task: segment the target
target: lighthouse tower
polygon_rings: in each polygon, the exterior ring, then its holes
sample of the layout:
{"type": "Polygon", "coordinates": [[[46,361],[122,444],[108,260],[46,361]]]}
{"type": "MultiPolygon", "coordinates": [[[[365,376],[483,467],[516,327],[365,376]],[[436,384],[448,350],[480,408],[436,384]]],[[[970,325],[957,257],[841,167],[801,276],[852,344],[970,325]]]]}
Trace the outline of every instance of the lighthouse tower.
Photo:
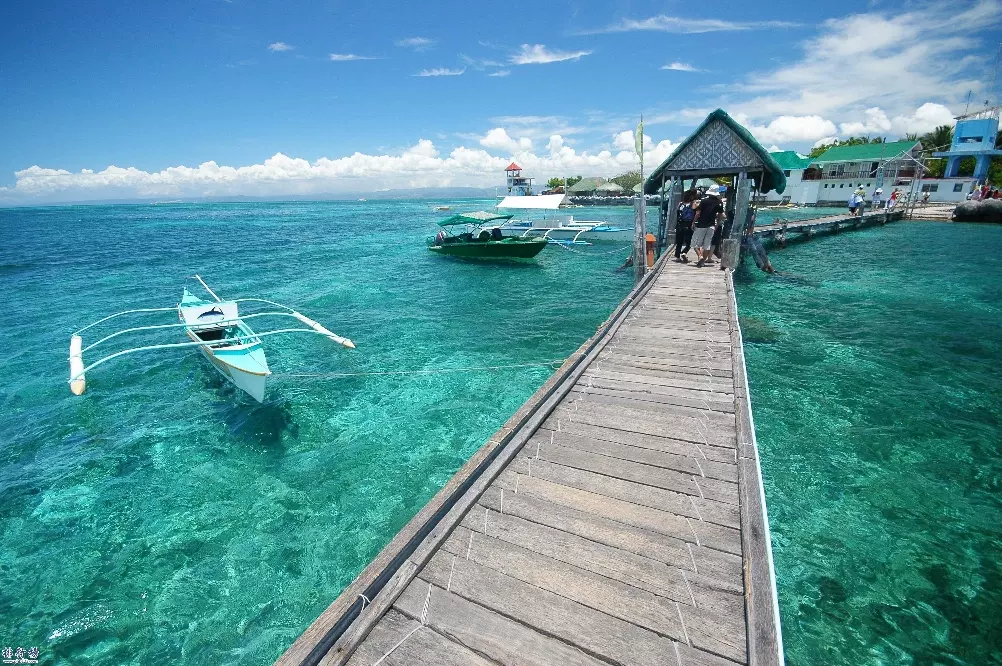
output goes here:
{"type": "Polygon", "coordinates": [[[527,196],[532,195],[532,178],[523,177],[521,174],[521,167],[512,161],[505,170],[506,174],[507,194],[511,196],[527,196]]]}

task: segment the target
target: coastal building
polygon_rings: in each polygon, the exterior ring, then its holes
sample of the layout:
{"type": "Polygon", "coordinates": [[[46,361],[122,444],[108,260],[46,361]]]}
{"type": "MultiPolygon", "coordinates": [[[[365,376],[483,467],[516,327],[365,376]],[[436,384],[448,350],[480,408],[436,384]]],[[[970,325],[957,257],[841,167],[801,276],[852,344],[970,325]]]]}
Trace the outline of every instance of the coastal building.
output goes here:
{"type": "Polygon", "coordinates": [[[599,186],[606,182],[605,178],[597,177],[591,178],[583,178],[573,185],[567,188],[568,194],[579,196],[584,196],[593,195],[599,186]]]}
{"type": "MultiPolygon", "coordinates": [[[[914,140],[834,146],[812,160],[793,151],[778,151],[769,153],[782,167],[787,178],[787,190],[781,195],[771,191],[762,198],[765,202],[778,202],[804,205],[843,206],[856,188],[863,187],[869,200],[878,188],[882,189],[885,199],[894,188],[909,192],[919,174],[922,143],[914,140]]],[[[962,202],[974,186],[975,178],[926,178],[917,184],[917,192],[930,192],[930,202],[962,202]]]]}
{"type": "Polygon", "coordinates": [[[957,178],[961,160],[965,158],[974,158],[975,164],[973,179],[980,184],[986,181],[992,157],[1002,156],[1002,151],[995,147],[999,124],[999,117],[1002,106],[995,106],[981,111],[956,117],[957,122],[954,131],[952,143],[949,150],[933,153],[935,157],[947,158],[947,162],[944,175],[946,179],[957,178]]]}
{"type": "Polygon", "coordinates": [[[507,195],[512,196],[528,196],[532,195],[532,184],[533,178],[522,176],[521,172],[522,168],[513,161],[505,170],[506,174],[507,195]]]}

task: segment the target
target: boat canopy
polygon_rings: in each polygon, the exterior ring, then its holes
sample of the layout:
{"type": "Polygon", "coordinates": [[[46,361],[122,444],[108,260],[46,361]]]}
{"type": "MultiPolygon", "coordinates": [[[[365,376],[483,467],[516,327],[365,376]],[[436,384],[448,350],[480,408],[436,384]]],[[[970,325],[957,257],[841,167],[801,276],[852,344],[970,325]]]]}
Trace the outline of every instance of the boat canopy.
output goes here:
{"type": "Polygon", "coordinates": [[[554,194],[550,195],[520,196],[507,196],[496,206],[500,209],[547,209],[554,210],[567,203],[567,197],[562,194],[554,194]]]}
{"type": "Polygon", "coordinates": [[[458,213],[438,223],[442,227],[466,224],[472,224],[479,225],[496,220],[508,220],[512,218],[513,214],[502,214],[492,213],[485,211],[474,211],[476,212],[458,213]]]}

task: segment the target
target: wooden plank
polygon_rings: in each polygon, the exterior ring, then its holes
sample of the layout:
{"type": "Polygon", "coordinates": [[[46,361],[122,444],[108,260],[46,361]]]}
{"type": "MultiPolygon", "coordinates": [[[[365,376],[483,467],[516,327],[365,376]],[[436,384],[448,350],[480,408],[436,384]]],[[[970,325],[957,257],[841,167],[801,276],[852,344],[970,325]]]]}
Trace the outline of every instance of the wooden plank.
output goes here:
{"type": "MultiPolygon", "coordinates": [[[[556,503],[578,509],[581,505],[590,500],[589,511],[600,516],[653,531],[701,546],[736,555],[740,555],[740,535],[736,529],[700,518],[702,514],[701,508],[709,506],[704,502],[697,504],[691,496],[688,508],[682,503],[678,503],[679,513],[650,507],[645,510],[619,504],[612,498],[607,497],[600,501],[564,489],[562,497],[548,498],[556,503]],[[573,498],[579,505],[569,504],[568,498],[573,498]],[[696,514],[692,518],[684,514],[696,514]]],[[[538,459],[526,459],[524,469],[536,474],[542,466],[545,471],[554,472],[545,467],[546,460],[538,459]]],[[[653,492],[659,489],[646,487],[653,492]]]]}
{"type": "Polygon", "coordinates": [[[356,651],[348,662],[349,666],[371,666],[378,663],[387,666],[495,666],[493,662],[458,644],[398,612],[391,610],[384,616],[379,624],[371,633],[368,641],[356,651]]]}
{"type": "Polygon", "coordinates": [[[531,455],[533,451],[532,447],[537,443],[545,444],[551,441],[556,445],[568,447],[614,458],[673,470],[690,476],[715,478],[737,484],[737,465],[699,460],[697,451],[691,448],[684,454],[644,447],[640,447],[563,432],[556,432],[540,429],[530,440],[526,453],[531,455]]]}
{"type": "Polygon", "coordinates": [[[579,509],[589,505],[581,500],[582,492],[528,477],[523,488],[519,478],[520,492],[516,493],[510,487],[502,494],[510,484],[504,477],[480,499],[480,504],[496,512],[514,516],[658,561],[672,567],[687,569],[695,573],[696,564],[692,560],[686,542],[694,542],[694,537],[684,518],[635,505],[624,507],[624,503],[592,495],[592,506],[597,502],[602,505],[614,502],[614,507],[600,507],[601,511],[579,509]],[[639,523],[649,525],[653,522],[649,517],[657,512],[668,517],[657,525],[657,530],[634,524],[639,523]],[[557,495],[558,503],[545,499],[539,495],[557,495]],[[621,520],[607,517],[608,513],[614,515],[621,520]]]}
{"type": "Polygon", "coordinates": [[[529,626],[544,629],[548,634],[575,646],[589,654],[621,665],[662,666],[678,664],[672,640],[645,629],[595,610],[554,593],[533,586],[506,575],[461,558],[445,557],[440,554],[431,560],[421,573],[421,579],[443,588],[448,587],[452,593],[529,626]]]}
{"type": "Polygon", "coordinates": [[[541,589],[555,593],[585,606],[676,640],[686,640],[676,602],[691,605],[691,598],[679,573],[678,598],[674,599],[594,573],[585,568],[540,555],[533,551],[506,541],[478,533],[456,531],[443,548],[456,559],[463,559],[505,574],[541,589]]]}
{"type": "Polygon", "coordinates": [[[552,463],[545,460],[524,457],[509,467],[512,471],[534,477],[538,477],[563,485],[648,507],[658,509],[689,518],[737,528],[739,517],[737,506],[681,493],[675,490],[666,490],[585,470],[552,463]]]}
{"type": "MultiPolygon", "coordinates": [[[[599,425],[584,424],[576,421],[561,422],[561,431],[568,433],[630,445],[677,453],[681,455],[691,455],[701,458],[700,464],[707,460],[727,464],[736,464],[737,454],[733,447],[717,446],[670,437],[631,432],[599,425]]],[[[546,424],[539,430],[556,431],[555,422],[546,424]]]]}
{"type": "Polygon", "coordinates": [[[693,397],[684,388],[675,393],[668,391],[652,390],[651,385],[627,385],[621,382],[611,382],[607,380],[594,381],[590,377],[579,381],[572,392],[571,397],[577,399],[589,396],[606,396],[627,401],[621,404],[638,408],[656,409],[659,404],[674,405],[729,413],[733,413],[733,400],[708,400],[701,397],[693,397]],[[631,405],[632,400],[642,403],[654,403],[651,405],[631,405]]]}
{"type": "Polygon", "coordinates": [[[676,404],[669,402],[655,402],[638,400],[634,397],[622,397],[576,389],[580,384],[580,380],[565,402],[568,408],[578,411],[582,409],[593,409],[596,405],[605,410],[609,409],[624,410],[628,413],[640,413],[649,412],[652,419],[673,418],[677,417],[699,419],[706,425],[712,425],[733,431],[735,421],[733,412],[711,409],[708,402],[698,406],[676,404]]]}
{"type": "Polygon", "coordinates": [[[437,586],[433,586],[426,613],[427,586],[419,579],[410,585],[398,599],[394,608],[413,618],[419,618],[425,612],[427,626],[457,643],[500,664],[534,666],[551,666],[555,664],[567,664],[573,666],[607,666],[607,662],[600,661],[572,645],[539,632],[437,586]]]}
{"type": "Polygon", "coordinates": [[[490,511],[485,507],[479,506],[465,517],[462,525],[473,531],[528,549],[552,559],[581,567],[593,573],[654,593],[660,593],[674,599],[679,599],[688,594],[685,583],[678,569],[673,569],[658,561],[612,547],[559,530],[513,516],[490,511]]]}
{"type": "Polygon", "coordinates": [[[629,432],[689,441],[699,444],[709,444],[722,447],[736,447],[736,434],[723,427],[716,427],[712,424],[706,425],[696,417],[650,418],[642,411],[625,409],[617,410],[606,410],[598,409],[598,404],[594,402],[591,408],[575,410],[567,407],[561,407],[552,414],[545,423],[545,427],[558,431],[562,430],[561,423],[579,423],[623,430],[629,432]]]}
{"type": "Polygon", "coordinates": [[[689,389],[693,391],[700,391],[729,394],[733,392],[733,385],[714,380],[707,381],[701,378],[694,378],[684,373],[666,374],[655,376],[633,372],[620,372],[589,367],[583,376],[617,380],[654,385],[689,389]]]}

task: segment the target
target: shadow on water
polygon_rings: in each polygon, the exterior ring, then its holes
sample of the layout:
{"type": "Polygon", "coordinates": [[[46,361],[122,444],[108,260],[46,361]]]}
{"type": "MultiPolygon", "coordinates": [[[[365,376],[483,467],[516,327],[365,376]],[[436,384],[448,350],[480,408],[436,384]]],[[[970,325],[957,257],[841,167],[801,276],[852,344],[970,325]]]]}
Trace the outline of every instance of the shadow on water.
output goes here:
{"type": "Polygon", "coordinates": [[[744,342],[753,343],[774,343],[782,337],[782,333],[764,320],[756,317],[746,316],[739,316],[739,322],[741,329],[742,338],[744,342]]]}
{"type": "Polygon", "coordinates": [[[264,402],[259,404],[251,397],[220,376],[214,374],[206,377],[203,383],[206,390],[214,394],[213,412],[225,425],[234,438],[260,447],[271,456],[278,458],[284,454],[283,436],[287,435],[298,439],[299,430],[286,401],[279,397],[264,402]]]}

